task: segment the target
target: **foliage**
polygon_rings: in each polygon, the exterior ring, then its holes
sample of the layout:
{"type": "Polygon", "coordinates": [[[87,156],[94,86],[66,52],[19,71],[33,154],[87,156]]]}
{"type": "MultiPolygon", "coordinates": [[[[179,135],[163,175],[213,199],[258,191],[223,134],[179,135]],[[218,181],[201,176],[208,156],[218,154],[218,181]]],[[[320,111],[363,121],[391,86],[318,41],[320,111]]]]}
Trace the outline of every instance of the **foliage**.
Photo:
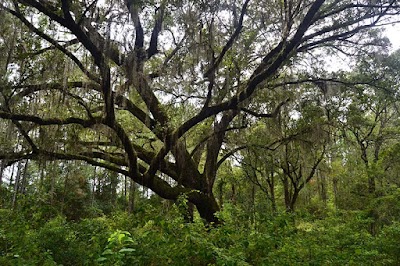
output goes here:
{"type": "MultiPolygon", "coordinates": [[[[398,12],[398,6],[389,0],[373,4],[365,0],[356,5],[348,1],[302,1],[292,0],[274,3],[262,0],[238,2],[144,1],[70,1],[4,0],[0,6],[0,11],[4,21],[0,27],[0,123],[1,171],[18,163],[12,205],[17,205],[17,195],[26,190],[26,185],[39,182],[37,193],[48,192],[50,204],[75,205],[63,210],[68,219],[78,220],[85,215],[89,184],[104,193],[95,193],[91,201],[103,202],[95,207],[107,215],[116,206],[118,179],[123,176],[168,200],[178,200],[183,194],[208,223],[220,223],[214,214],[221,210],[213,192],[222,163],[247,146],[243,135],[250,135],[264,119],[275,119],[274,129],[265,146],[275,151],[281,157],[276,164],[286,173],[277,174],[284,184],[287,209],[293,210],[300,192],[313,177],[325,153],[325,145],[332,139],[330,127],[343,117],[331,117],[327,105],[338,98],[328,82],[370,91],[370,86],[395,86],[395,72],[391,71],[375,84],[368,83],[373,75],[395,65],[396,55],[388,57],[384,54],[389,44],[376,27],[386,25],[398,12]],[[333,49],[358,62],[352,79],[340,73],[331,73],[323,59],[331,55],[333,49]],[[74,161],[78,172],[72,171],[69,161],[74,161]],[[367,83],[362,75],[368,75],[367,83]],[[31,171],[32,163],[37,171],[31,171]],[[64,173],[57,173],[59,167],[64,173]]],[[[362,111],[376,111],[374,103],[354,94],[346,109],[348,121],[352,123],[347,129],[355,134],[366,165],[371,152],[363,143],[373,141],[378,150],[384,145],[377,139],[387,135],[377,129],[366,136],[360,136],[360,127],[370,127],[373,116],[363,117],[354,106],[359,103],[363,105],[362,111]]],[[[369,192],[375,190],[375,176],[368,172],[369,192]]],[[[135,199],[133,195],[126,204],[129,209],[135,199]]],[[[276,207],[271,192],[272,209],[276,207]]],[[[343,106],[333,105],[338,111],[343,106]]],[[[386,128],[381,122],[380,129],[386,128]]],[[[125,196],[128,189],[125,183],[125,196]]]]}
{"type": "Polygon", "coordinates": [[[136,264],[139,262],[136,260],[134,260],[133,254],[136,250],[131,247],[134,243],[130,233],[125,231],[121,231],[117,230],[116,232],[112,233],[108,239],[108,243],[101,255],[102,256],[96,260],[101,264],[110,265],[129,265],[136,264]]]}
{"type": "Polygon", "coordinates": [[[12,217],[12,223],[2,223],[0,229],[2,265],[133,265],[227,265],[327,265],[397,265],[400,261],[398,254],[399,223],[395,222],[384,226],[377,236],[372,236],[369,232],[370,219],[361,212],[343,211],[335,214],[331,213],[328,218],[322,220],[311,215],[303,216],[284,213],[259,221],[257,228],[247,226],[245,221],[235,220],[215,228],[208,228],[198,219],[193,223],[184,223],[180,215],[168,221],[155,216],[153,220],[141,221],[136,226],[114,221],[124,219],[122,213],[107,218],[85,219],[78,222],[69,222],[59,216],[38,228],[29,228],[29,222],[20,220],[12,213],[2,210],[1,217],[3,221],[12,217]]]}
{"type": "Polygon", "coordinates": [[[400,188],[399,51],[391,51],[381,28],[397,20],[400,10],[398,1],[355,1],[312,0],[176,1],[2,0],[0,4],[0,152],[0,265],[400,265],[400,188]],[[330,58],[344,63],[336,69],[328,62],[330,58]]]}

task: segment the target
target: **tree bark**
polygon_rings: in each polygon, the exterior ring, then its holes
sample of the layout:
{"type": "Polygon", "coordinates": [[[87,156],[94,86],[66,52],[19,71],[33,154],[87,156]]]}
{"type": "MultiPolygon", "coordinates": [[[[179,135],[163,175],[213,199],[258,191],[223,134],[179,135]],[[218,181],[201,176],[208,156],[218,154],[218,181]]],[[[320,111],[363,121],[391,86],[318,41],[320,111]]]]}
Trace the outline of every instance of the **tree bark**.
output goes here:
{"type": "Polygon", "coordinates": [[[128,205],[128,213],[132,214],[134,211],[135,205],[135,201],[136,183],[132,180],[130,180],[129,192],[128,205]]]}
{"type": "Polygon", "coordinates": [[[20,192],[21,194],[25,194],[26,192],[27,180],[28,174],[27,176],[28,170],[29,160],[26,160],[25,162],[23,176],[22,174],[22,179],[21,183],[20,192]]]}
{"type": "Polygon", "coordinates": [[[3,176],[5,168],[5,164],[6,164],[5,160],[0,160],[0,187],[2,186],[3,182],[3,176]]]}
{"type": "Polygon", "coordinates": [[[289,212],[294,212],[295,208],[295,205],[297,201],[299,194],[300,190],[299,190],[295,188],[294,187],[293,195],[292,193],[290,204],[289,212]]]}
{"type": "Polygon", "coordinates": [[[17,199],[19,191],[20,185],[20,180],[23,173],[22,166],[22,161],[19,161],[18,164],[17,169],[17,173],[15,178],[14,187],[14,191],[12,199],[12,208],[14,209],[16,206],[17,199]]]}
{"type": "Polygon", "coordinates": [[[291,211],[291,194],[289,189],[289,181],[287,176],[285,174],[283,178],[282,182],[283,181],[284,199],[286,211],[289,212],[291,211]]]}
{"type": "Polygon", "coordinates": [[[317,175],[319,182],[319,187],[321,200],[323,201],[326,206],[327,203],[328,196],[327,193],[326,182],[326,178],[322,173],[321,175],[321,171],[318,171],[318,175],[317,175]]]}
{"type": "Polygon", "coordinates": [[[270,194],[271,205],[272,211],[274,214],[277,213],[277,209],[275,195],[275,183],[274,170],[275,169],[271,168],[270,177],[268,183],[270,194]]]}
{"type": "Polygon", "coordinates": [[[200,215],[207,223],[215,225],[221,224],[222,220],[221,222],[215,215],[220,209],[215,198],[213,194],[198,194],[198,193],[192,196],[189,196],[189,200],[195,205],[200,215]]]}
{"type": "Polygon", "coordinates": [[[339,208],[338,203],[338,178],[336,177],[334,177],[332,181],[333,190],[334,196],[334,201],[336,209],[338,209],[339,208]]]}

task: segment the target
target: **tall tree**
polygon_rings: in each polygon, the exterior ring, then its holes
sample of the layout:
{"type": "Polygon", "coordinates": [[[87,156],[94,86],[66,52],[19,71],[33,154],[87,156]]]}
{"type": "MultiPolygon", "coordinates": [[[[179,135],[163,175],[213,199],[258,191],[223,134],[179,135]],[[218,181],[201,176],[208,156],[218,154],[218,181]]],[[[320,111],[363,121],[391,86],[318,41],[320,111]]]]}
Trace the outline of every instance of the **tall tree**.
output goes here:
{"type": "MultiPolygon", "coordinates": [[[[7,159],[9,165],[19,160],[80,160],[127,176],[166,199],[176,199],[183,194],[196,206],[201,216],[209,222],[219,222],[214,215],[219,209],[213,191],[219,165],[219,159],[226,134],[244,111],[256,117],[263,116],[248,108],[259,91],[270,91],[277,77],[307,59],[308,55],[318,53],[325,47],[333,47],[345,51],[350,43],[354,50],[380,44],[371,41],[370,29],[386,23],[389,17],[400,11],[396,0],[376,1],[290,0],[280,1],[246,0],[241,3],[234,1],[115,1],[63,0],[59,1],[37,0],[4,0],[0,6],[2,13],[17,20],[14,24],[17,40],[15,49],[9,52],[8,68],[12,74],[1,84],[0,119],[12,121],[21,139],[17,148],[0,153],[0,159],[7,159]]],[[[266,110],[274,110],[276,106],[268,106],[266,110]]]]}
{"type": "Polygon", "coordinates": [[[360,157],[364,165],[368,179],[368,189],[369,193],[374,193],[376,189],[378,166],[381,156],[382,151],[394,141],[398,139],[398,132],[396,124],[398,119],[398,107],[397,103],[399,82],[394,73],[398,67],[392,63],[398,59],[398,51],[391,55],[387,55],[380,53],[371,55],[363,58],[354,72],[353,79],[364,80],[364,84],[347,86],[347,90],[345,94],[347,105],[343,110],[342,121],[347,138],[347,142],[355,144],[360,154],[360,157]]]}

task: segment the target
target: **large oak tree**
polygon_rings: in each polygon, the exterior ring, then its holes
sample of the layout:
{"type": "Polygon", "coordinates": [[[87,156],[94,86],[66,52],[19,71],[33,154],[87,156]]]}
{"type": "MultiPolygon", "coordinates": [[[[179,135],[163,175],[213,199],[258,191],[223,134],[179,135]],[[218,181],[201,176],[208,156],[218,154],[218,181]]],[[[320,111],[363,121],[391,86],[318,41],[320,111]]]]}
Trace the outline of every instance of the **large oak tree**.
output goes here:
{"type": "Polygon", "coordinates": [[[183,194],[194,204],[202,217],[209,222],[219,222],[214,215],[219,209],[213,190],[218,168],[227,157],[224,142],[227,132],[243,127],[243,113],[256,118],[274,116],[285,102],[272,106],[264,106],[263,114],[252,108],[252,102],[260,91],[267,92],[282,83],[281,75],[313,55],[330,48],[343,54],[356,53],[380,43],[371,41],[376,33],[373,29],[387,23],[400,9],[396,0],[379,1],[295,0],[269,1],[262,0],[226,1],[156,1],[40,0],[4,0],[0,6],[2,21],[0,41],[1,71],[0,123],[5,130],[1,132],[3,139],[14,131],[18,137],[1,142],[0,159],[8,165],[21,160],[80,160],[127,176],[166,199],[176,199],[183,194]]]}

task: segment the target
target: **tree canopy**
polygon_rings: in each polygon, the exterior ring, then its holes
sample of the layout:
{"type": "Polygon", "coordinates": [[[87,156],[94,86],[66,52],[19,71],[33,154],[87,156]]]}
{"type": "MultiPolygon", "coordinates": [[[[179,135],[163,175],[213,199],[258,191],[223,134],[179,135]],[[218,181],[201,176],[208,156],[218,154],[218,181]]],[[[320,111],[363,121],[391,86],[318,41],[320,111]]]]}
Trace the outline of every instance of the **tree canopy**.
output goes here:
{"type": "MultiPolygon", "coordinates": [[[[245,164],[247,154],[239,152],[263,144],[249,141],[253,134],[262,134],[264,146],[277,161],[272,160],[270,165],[281,169],[281,180],[290,181],[294,190],[287,200],[291,201],[314,175],[327,151],[325,145],[335,137],[328,134],[331,127],[345,121],[354,121],[351,127],[342,128],[352,143],[360,148],[366,166],[370,168],[364,156],[373,141],[379,149],[387,131],[386,122],[391,115],[386,104],[370,104],[365,84],[377,84],[377,80],[355,74],[351,77],[342,73],[334,73],[327,58],[338,55],[349,58],[375,58],[389,43],[380,35],[380,27],[393,22],[400,11],[399,2],[394,0],[382,1],[291,0],[275,1],[256,0],[232,1],[178,1],[18,0],[5,0],[0,5],[1,24],[0,29],[0,158],[4,167],[23,161],[80,161],[127,177],[166,199],[175,200],[184,195],[206,221],[219,223],[214,213],[220,210],[214,191],[220,167],[236,153],[245,164]],[[341,90],[356,95],[357,106],[363,106],[360,112],[351,108],[343,115],[338,103],[345,96],[327,97],[341,90]],[[360,118],[368,110],[373,116],[360,118]],[[357,86],[363,86],[364,93],[357,92],[357,86]],[[296,110],[303,114],[297,120],[296,110]]],[[[373,173],[369,175],[371,192],[373,189],[373,173]]],[[[359,70],[378,70],[370,65],[359,70]]]]}

